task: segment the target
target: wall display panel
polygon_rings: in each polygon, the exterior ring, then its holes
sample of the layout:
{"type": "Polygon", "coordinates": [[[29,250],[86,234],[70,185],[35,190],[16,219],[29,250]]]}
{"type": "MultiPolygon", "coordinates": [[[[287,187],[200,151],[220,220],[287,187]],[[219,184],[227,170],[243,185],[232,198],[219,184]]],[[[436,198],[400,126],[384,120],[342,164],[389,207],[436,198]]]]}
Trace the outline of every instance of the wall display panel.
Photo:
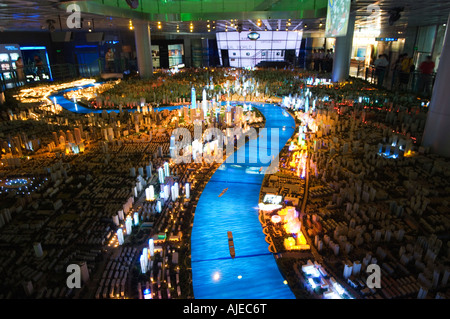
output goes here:
{"type": "Polygon", "coordinates": [[[7,53],[4,53],[0,54],[0,62],[9,62],[9,55],[7,53]]]}
{"type": "Polygon", "coordinates": [[[169,65],[169,67],[176,66],[182,64],[183,62],[184,49],[183,44],[175,44],[173,45],[168,45],[169,65]]]}
{"type": "Polygon", "coordinates": [[[15,86],[14,80],[16,77],[16,65],[15,63],[21,55],[20,46],[17,44],[0,44],[0,79],[3,83],[2,84],[2,89],[11,88],[15,86]]]}
{"type": "Polygon", "coordinates": [[[156,68],[160,68],[160,52],[159,45],[152,45],[151,48],[152,53],[152,57],[153,67],[156,68]]]}
{"type": "Polygon", "coordinates": [[[223,61],[225,50],[228,54],[229,64],[232,67],[254,67],[263,62],[278,62],[285,61],[286,50],[295,50],[297,56],[298,56],[302,38],[302,32],[290,31],[266,31],[256,32],[259,36],[257,40],[252,40],[247,36],[251,33],[254,35],[255,31],[252,32],[220,32],[216,34],[220,60],[222,65],[227,64],[227,61],[223,61]]]}
{"type": "Polygon", "coordinates": [[[328,0],[327,16],[326,20],[326,24],[325,37],[339,37],[347,35],[348,24],[350,9],[351,0],[328,0]]]}
{"type": "Polygon", "coordinates": [[[272,41],[258,41],[260,40],[256,41],[256,49],[263,50],[271,50],[272,48],[272,41]]]}

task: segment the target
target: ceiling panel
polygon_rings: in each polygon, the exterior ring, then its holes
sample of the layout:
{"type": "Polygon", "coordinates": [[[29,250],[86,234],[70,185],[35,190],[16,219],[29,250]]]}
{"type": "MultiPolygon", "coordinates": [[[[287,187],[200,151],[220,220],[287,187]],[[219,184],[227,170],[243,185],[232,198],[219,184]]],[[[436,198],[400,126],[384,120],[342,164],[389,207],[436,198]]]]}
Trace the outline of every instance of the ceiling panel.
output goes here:
{"type": "MultiPolygon", "coordinates": [[[[94,3],[101,6],[103,2],[118,10],[119,14],[113,16],[83,13],[84,27],[87,31],[87,21],[93,21],[95,31],[122,29],[128,28],[131,14],[139,11],[146,12],[152,12],[152,16],[157,18],[150,22],[153,33],[163,35],[170,33],[190,33],[190,21],[194,24],[193,33],[211,33],[235,29],[230,25],[237,22],[231,20],[237,19],[242,25],[243,30],[262,30],[267,27],[263,22],[261,29],[255,26],[259,17],[272,29],[288,30],[323,31],[325,23],[325,16],[323,12],[316,18],[294,17],[299,15],[299,8],[304,8],[308,12],[319,12],[318,8],[322,8],[328,0],[193,0],[149,0],[141,1],[143,7],[136,10],[129,10],[124,0],[96,0],[92,1],[76,1],[77,3],[86,4],[94,3]],[[253,11],[253,15],[249,14],[250,18],[244,18],[237,10],[248,10],[253,11]],[[189,20],[189,11],[202,13],[200,18],[189,20]],[[222,18],[208,21],[208,13],[213,11],[222,18]],[[161,20],[161,29],[158,28],[157,20],[161,20]],[[173,15],[169,14],[176,11],[183,14],[173,15]],[[269,17],[280,13],[278,18],[269,17]]],[[[379,5],[382,30],[382,35],[389,35],[402,34],[408,26],[428,25],[446,23],[450,10],[450,0],[383,0],[379,1],[367,0],[354,0],[352,4],[352,10],[356,12],[356,27],[364,27],[367,23],[367,19],[371,14],[370,5],[379,5]],[[396,7],[403,7],[404,11],[400,13],[401,17],[393,26],[389,26],[389,10],[396,7]]],[[[32,1],[20,0],[2,0],[0,4],[0,31],[21,31],[25,30],[42,31],[48,31],[47,20],[55,20],[55,30],[67,30],[66,19],[69,14],[65,12],[64,6],[73,2],[69,1],[47,0],[32,1]]],[[[137,23],[136,19],[132,20],[137,23]]]]}

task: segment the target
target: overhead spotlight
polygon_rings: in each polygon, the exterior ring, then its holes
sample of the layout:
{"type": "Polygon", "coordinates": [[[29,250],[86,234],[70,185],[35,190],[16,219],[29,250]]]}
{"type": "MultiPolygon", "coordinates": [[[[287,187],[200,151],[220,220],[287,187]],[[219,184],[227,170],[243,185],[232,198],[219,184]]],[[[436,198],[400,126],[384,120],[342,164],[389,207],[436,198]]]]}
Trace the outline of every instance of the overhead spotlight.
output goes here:
{"type": "Polygon", "coordinates": [[[307,24],[305,24],[304,27],[307,28],[307,24]]]}
{"type": "Polygon", "coordinates": [[[132,20],[129,20],[129,28],[130,30],[134,30],[134,27],[132,23],[132,20]]]}
{"type": "Polygon", "coordinates": [[[322,27],[322,21],[320,21],[319,26],[320,27],[322,27]]]}
{"type": "Polygon", "coordinates": [[[139,0],[126,0],[126,2],[131,9],[137,9],[139,5],[139,0]]]}

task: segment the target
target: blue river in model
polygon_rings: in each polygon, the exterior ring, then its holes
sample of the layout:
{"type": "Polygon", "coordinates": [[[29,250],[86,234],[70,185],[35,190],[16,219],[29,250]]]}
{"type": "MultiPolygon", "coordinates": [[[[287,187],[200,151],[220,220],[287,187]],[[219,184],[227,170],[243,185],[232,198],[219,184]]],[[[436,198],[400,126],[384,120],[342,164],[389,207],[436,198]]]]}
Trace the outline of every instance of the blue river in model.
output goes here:
{"type": "MultiPolygon", "coordinates": [[[[243,147],[236,152],[232,154],[235,164],[224,163],[213,175],[201,195],[195,213],[191,241],[191,261],[194,295],[195,299],[291,299],[295,298],[289,287],[283,283],[284,279],[279,270],[274,257],[268,250],[269,244],[266,242],[258,216],[258,205],[260,190],[268,164],[259,162],[258,149],[249,147],[249,141],[245,146],[245,157],[243,147]],[[236,257],[232,259],[229,251],[227,231],[232,231],[236,257]],[[222,196],[218,197],[225,188],[229,188],[222,196]]],[[[277,157],[279,152],[293,134],[295,129],[295,120],[279,106],[268,104],[251,103],[262,112],[266,119],[267,136],[262,136],[261,141],[267,139],[267,147],[259,147],[263,152],[262,156],[268,155],[277,157]],[[278,145],[271,145],[271,128],[279,129],[278,145]]]]}
{"type": "MultiPolygon", "coordinates": [[[[267,132],[261,138],[258,145],[264,154],[259,155],[259,149],[248,142],[236,152],[231,155],[233,163],[223,163],[210,179],[200,197],[195,213],[191,239],[191,261],[194,295],[195,299],[294,299],[295,297],[288,285],[284,284],[284,279],[279,270],[273,254],[269,252],[258,216],[258,205],[259,195],[265,172],[269,165],[262,159],[275,157],[293,134],[295,129],[295,120],[280,107],[273,104],[251,103],[265,115],[267,132]],[[233,260],[230,256],[227,231],[232,231],[236,255],[233,260]],[[278,129],[278,145],[272,145],[271,128],[278,129]],[[229,188],[222,196],[218,197],[225,188],[229,188]]],[[[80,113],[101,113],[103,110],[91,110],[68,100],[63,97],[64,92],[76,89],[72,88],[53,95],[51,101],[55,97],[58,104],[70,111],[80,113]]],[[[180,106],[158,108],[158,110],[180,108],[180,106]]]]}

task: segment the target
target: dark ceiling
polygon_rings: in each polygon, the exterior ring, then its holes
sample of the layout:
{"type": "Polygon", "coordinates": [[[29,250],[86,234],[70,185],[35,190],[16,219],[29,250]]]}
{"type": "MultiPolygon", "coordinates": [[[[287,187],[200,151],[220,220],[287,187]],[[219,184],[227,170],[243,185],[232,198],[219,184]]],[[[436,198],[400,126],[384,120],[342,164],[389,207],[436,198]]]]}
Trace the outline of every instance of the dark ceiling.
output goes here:
{"type": "MultiPolygon", "coordinates": [[[[71,3],[78,3],[82,8],[83,30],[101,31],[123,29],[128,29],[131,19],[135,25],[144,17],[150,23],[153,34],[163,36],[169,33],[190,34],[200,33],[204,34],[225,31],[233,31],[241,24],[243,30],[302,30],[306,33],[324,31],[326,16],[326,0],[163,0],[145,0],[141,8],[134,10],[129,9],[124,0],[65,1],[49,0],[29,1],[23,0],[2,0],[0,4],[0,31],[49,31],[47,20],[54,20],[55,31],[68,30],[66,20],[69,15],[64,8],[71,3]],[[191,32],[191,22],[193,27],[191,32]]],[[[403,33],[408,26],[416,26],[446,23],[450,12],[450,0],[383,0],[379,1],[367,0],[352,0],[352,9],[356,14],[356,27],[364,27],[368,18],[372,13],[373,5],[377,5],[380,9],[382,36],[394,36],[403,33]],[[388,22],[391,8],[404,7],[400,17],[391,27],[388,22]]]]}

